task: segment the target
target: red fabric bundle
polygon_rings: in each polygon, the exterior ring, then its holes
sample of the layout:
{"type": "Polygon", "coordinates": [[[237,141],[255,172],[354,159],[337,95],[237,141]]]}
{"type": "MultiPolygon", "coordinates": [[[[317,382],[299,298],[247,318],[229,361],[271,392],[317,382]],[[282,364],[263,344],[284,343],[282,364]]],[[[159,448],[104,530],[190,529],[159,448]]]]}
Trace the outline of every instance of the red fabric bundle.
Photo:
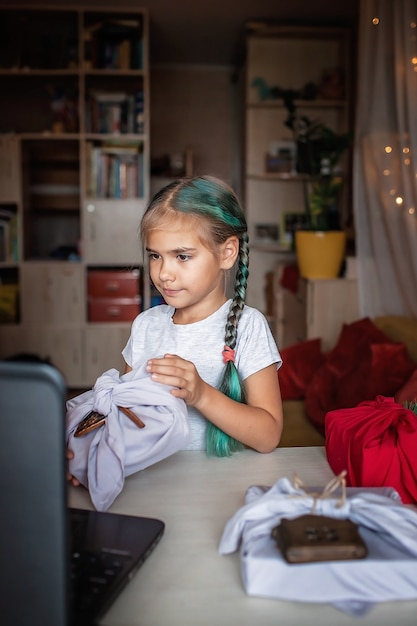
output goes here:
{"type": "Polygon", "coordinates": [[[360,487],[379,487],[384,486],[396,489],[404,503],[417,503],[417,416],[410,410],[395,402],[393,398],[377,396],[375,400],[363,402],[354,408],[340,409],[328,412],[325,419],[326,451],[328,463],[336,475],[347,469],[346,485],[360,487]]]}

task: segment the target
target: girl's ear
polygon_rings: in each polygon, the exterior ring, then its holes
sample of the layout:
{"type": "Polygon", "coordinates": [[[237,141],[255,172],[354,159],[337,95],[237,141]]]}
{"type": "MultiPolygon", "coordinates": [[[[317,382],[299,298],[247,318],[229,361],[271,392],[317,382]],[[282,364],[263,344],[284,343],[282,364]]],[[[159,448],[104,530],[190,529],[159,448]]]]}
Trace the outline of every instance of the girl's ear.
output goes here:
{"type": "Polygon", "coordinates": [[[231,269],[233,266],[238,256],[239,252],[239,240],[237,236],[231,236],[223,243],[221,256],[222,260],[222,269],[231,269]]]}

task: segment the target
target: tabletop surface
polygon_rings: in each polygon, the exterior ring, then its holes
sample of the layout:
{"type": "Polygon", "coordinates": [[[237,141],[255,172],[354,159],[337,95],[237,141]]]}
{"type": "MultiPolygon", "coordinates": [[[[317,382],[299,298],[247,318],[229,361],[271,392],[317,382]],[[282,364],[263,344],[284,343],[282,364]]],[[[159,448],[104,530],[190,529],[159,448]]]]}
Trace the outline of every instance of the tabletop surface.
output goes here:
{"type": "MultiPolygon", "coordinates": [[[[290,602],[246,596],[241,580],[239,553],[223,556],[218,553],[218,546],[226,522],[244,503],[245,490],[251,485],[271,485],[284,476],[292,478],[295,471],[306,485],[323,486],[334,476],[326,461],[325,448],[317,447],[280,448],[269,454],[261,454],[249,450],[237,453],[229,458],[208,457],[205,452],[195,451],[181,452],[147,469],[127,478],[122,492],[110,508],[110,512],[161,518],[166,524],[165,534],[153,553],[133,578],[100,622],[104,626],[219,626],[235,624],[241,626],[300,626],[304,625],[341,626],[347,624],[384,626],[416,624],[417,602],[393,602],[377,604],[365,617],[353,618],[328,605],[290,602]]],[[[92,509],[87,491],[81,487],[70,487],[69,506],[92,509]]]]}

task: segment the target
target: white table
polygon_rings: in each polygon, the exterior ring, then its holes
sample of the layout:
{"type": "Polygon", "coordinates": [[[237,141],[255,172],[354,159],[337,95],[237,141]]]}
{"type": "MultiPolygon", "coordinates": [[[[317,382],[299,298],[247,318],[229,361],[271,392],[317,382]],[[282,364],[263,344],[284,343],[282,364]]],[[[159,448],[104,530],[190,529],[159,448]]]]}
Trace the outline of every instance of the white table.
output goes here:
{"type": "MultiPolygon", "coordinates": [[[[417,625],[417,602],[380,603],[364,618],[352,618],[328,605],[286,602],[246,596],[240,577],[240,562],[238,553],[226,556],[218,555],[218,545],[226,522],[244,502],[244,493],[249,485],[270,485],[283,476],[292,477],[295,470],[306,485],[324,486],[333,475],[327,463],[324,448],[280,448],[270,454],[264,455],[251,451],[238,452],[230,458],[209,458],[204,452],[184,451],[127,479],[123,490],[109,511],[159,518],[166,523],[165,534],[154,552],[128,585],[100,623],[106,626],[221,626],[229,625],[250,626],[303,626],[343,626],[347,624],[384,626],[417,625]]],[[[88,494],[84,488],[70,488],[69,502],[72,507],[91,508],[88,494]]]]}

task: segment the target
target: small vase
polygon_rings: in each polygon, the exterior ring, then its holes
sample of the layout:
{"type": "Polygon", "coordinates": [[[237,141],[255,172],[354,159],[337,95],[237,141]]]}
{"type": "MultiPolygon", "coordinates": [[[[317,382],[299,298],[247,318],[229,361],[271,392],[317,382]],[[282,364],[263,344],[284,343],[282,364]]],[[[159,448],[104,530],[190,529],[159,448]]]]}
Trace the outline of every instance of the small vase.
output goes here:
{"type": "Polygon", "coordinates": [[[295,241],[297,261],[300,274],[303,278],[312,279],[333,279],[339,276],[346,249],[346,233],[342,231],[308,231],[298,230],[295,234],[295,241]]]}

